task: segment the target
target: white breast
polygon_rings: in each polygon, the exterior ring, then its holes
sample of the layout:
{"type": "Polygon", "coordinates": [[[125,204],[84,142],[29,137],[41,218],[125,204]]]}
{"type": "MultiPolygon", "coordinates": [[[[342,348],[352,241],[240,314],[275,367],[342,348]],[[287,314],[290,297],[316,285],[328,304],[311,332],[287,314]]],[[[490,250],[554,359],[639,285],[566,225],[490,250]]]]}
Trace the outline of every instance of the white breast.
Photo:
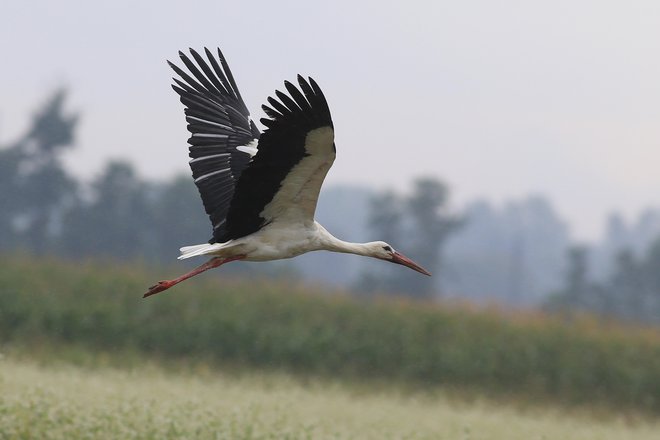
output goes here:
{"type": "Polygon", "coordinates": [[[294,223],[273,222],[251,235],[237,240],[237,242],[243,242],[247,251],[246,261],[265,261],[290,258],[315,250],[321,249],[321,240],[316,222],[294,223]]]}

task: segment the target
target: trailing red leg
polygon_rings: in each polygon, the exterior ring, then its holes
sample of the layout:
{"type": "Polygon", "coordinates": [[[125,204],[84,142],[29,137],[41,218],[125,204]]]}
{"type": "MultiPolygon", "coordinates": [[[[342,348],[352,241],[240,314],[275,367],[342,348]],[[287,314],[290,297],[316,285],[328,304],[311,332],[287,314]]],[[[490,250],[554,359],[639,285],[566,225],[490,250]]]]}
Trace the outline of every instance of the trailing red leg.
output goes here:
{"type": "Polygon", "coordinates": [[[238,256],[223,258],[225,257],[215,257],[189,272],[175,279],[160,281],[149,288],[148,292],[143,295],[143,298],[156,294],[168,289],[177,284],[187,279],[197,275],[207,270],[215,268],[229,262],[243,259],[246,255],[240,255],[238,256]]]}

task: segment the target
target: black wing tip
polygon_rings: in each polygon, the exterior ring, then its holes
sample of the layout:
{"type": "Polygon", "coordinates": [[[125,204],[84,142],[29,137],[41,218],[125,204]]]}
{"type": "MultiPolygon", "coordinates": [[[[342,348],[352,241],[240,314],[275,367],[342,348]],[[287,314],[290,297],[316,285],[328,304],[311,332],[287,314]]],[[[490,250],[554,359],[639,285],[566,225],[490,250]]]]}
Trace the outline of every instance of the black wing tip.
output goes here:
{"type": "Polygon", "coordinates": [[[285,87],[289,94],[291,98],[295,98],[296,93],[299,93],[299,91],[295,85],[288,81],[284,81],[284,83],[285,87]]]}
{"type": "Polygon", "coordinates": [[[297,74],[297,79],[298,83],[303,90],[303,91],[308,90],[312,92],[315,97],[317,96],[324,97],[324,96],[317,82],[310,76],[305,77],[301,74],[297,74]]]}
{"type": "MultiPolygon", "coordinates": [[[[296,78],[297,82],[300,87],[304,87],[314,81],[311,77],[307,77],[307,79],[302,75],[297,73],[296,78]]],[[[290,81],[284,80],[284,84],[288,86],[292,86],[296,87],[290,81]]]]}
{"type": "Polygon", "coordinates": [[[261,106],[261,107],[265,114],[270,118],[272,118],[272,119],[281,117],[282,115],[274,110],[265,104],[261,106]]]}
{"type": "Polygon", "coordinates": [[[184,66],[180,66],[166,59],[168,64],[180,78],[193,89],[200,94],[210,93],[212,95],[219,95],[230,101],[229,105],[233,107],[245,116],[249,118],[250,113],[241,96],[229,66],[220,48],[217,48],[218,55],[214,56],[212,52],[208,47],[204,46],[204,51],[208,57],[208,62],[200,55],[201,49],[199,52],[193,48],[189,46],[190,55],[188,55],[182,50],[178,50],[178,55],[184,66]]]}
{"type": "Polygon", "coordinates": [[[311,77],[308,77],[307,81],[300,73],[299,75],[298,73],[297,78],[298,83],[303,90],[307,87],[309,87],[309,80],[311,80],[311,77]]]}
{"type": "MultiPolygon", "coordinates": [[[[291,118],[298,119],[302,118],[309,122],[326,124],[332,126],[332,122],[327,102],[320,88],[314,79],[310,77],[305,78],[302,74],[297,74],[296,78],[299,85],[298,86],[287,80],[283,81],[287,93],[275,89],[274,95],[277,99],[268,96],[267,100],[270,105],[262,108],[272,122],[291,118]]],[[[275,124],[267,125],[269,127],[275,124]]],[[[262,123],[265,119],[261,119],[262,123]]]]}
{"type": "Polygon", "coordinates": [[[291,93],[292,89],[298,91],[297,86],[292,83],[293,82],[287,81],[285,79],[284,84],[288,92],[291,93]]]}
{"type": "MultiPolygon", "coordinates": [[[[178,50],[178,55],[181,60],[185,62],[191,62],[190,57],[186,53],[181,50],[178,50]]],[[[188,50],[192,56],[196,59],[201,57],[198,51],[191,47],[188,47],[188,50]]],[[[205,53],[209,59],[216,59],[212,52],[208,47],[204,46],[203,48],[205,53]]],[[[217,48],[218,54],[218,60],[226,64],[226,60],[219,47],[217,48]]],[[[169,60],[165,60],[172,68],[179,67],[169,60]]]]}
{"type": "Polygon", "coordinates": [[[308,77],[309,81],[309,83],[316,93],[321,95],[322,97],[323,95],[323,94],[320,88],[317,83],[312,77],[308,77]]]}
{"type": "Polygon", "coordinates": [[[281,91],[277,89],[276,89],[274,93],[277,97],[281,100],[283,96],[287,98],[289,98],[288,95],[287,95],[281,91]]]}
{"type": "MultiPolygon", "coordinates": [[[[178,85],[174,84],[170,84],[171,88],[178,94],[181,95],[185,93],[185,90],[181,89],[178,85]]],[[[174,77],[173,79],[175,80],[174,77]]]]}

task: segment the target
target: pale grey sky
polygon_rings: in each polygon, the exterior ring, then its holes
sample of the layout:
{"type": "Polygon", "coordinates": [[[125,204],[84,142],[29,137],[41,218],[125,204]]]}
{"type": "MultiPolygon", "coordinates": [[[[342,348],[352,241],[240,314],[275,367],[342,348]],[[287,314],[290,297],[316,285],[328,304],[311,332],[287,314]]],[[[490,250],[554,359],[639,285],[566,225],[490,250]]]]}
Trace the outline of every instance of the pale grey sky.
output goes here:
{"type": "Polygon", "coordinates": [[[83,112],[78,148],[67,158],[71,168],[84,177],[94,176],[108,158],[128,157],[146,177],[156,178],[187,170],[186,130],[181,107],[169,86],[171,74],[164,60],[177,58],[177,49],[221,45],[255,120],[262,116],[260,106],[268,95],[298,73],[315,77],[329,100],[337,134],[338,156],[327,183],[357,183],[395,187],[407,186],[415,175],[438,175],[451,185],[456,206],[481,195],[498,201],[537,192],[551,197],[562,216],[569,220],[576,238],[598,238],[605,214],[616,208],[631,216],[644,206],[660,204],[660,1],[376,1],[340,0],[323,4],[307,1],[230,2],[218,1],[133,1],[93,2],[62,0],[56,2],[23,0],[0,5],[0,142],[9,141],[25,129],[29,116],[49,92],[63,83],[71,88],[71,108],[83,112]]]}

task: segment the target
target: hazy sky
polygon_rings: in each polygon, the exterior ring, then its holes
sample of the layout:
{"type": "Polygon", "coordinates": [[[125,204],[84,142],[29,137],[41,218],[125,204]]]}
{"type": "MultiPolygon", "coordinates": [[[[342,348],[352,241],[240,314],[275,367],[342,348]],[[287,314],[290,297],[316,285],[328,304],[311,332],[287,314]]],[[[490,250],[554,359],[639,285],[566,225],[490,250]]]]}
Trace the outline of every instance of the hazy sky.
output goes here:
{"type": "Polygon", "coordinates": [[[255,120],[262,116],[260,106],[268,95],[298,73],[314,76],[327,96],[335,123],[338,158],[328,177],[328,183],[353,183],[406,188],[415,175],[437,175],[451,184],[455,206],[482,195],[499,201],[532,193],[549,195],[562,216],[570,221],[576,238],[597,238],[606,213],[617,208],[632,217],[642,206],[660,205],[660,2],[654,1],[337,1],[324,3],[307,1],[232,2],[216,1],[123,1],[104,2],[23,0],[0,5],[0,142],[8,142],[25,130],[28,117],[52,89],[66,84],[71,90],[71,108],[82,112],[78,146],[67,159],[72,169],[88,179],[96,174],[108,158],[129,157],[142,174],[154,179],[187,170],[186,130],[181,105],[169,87],[171,74],[164,60],[176,58],[178,49],[222,46],[255,120]]]}

